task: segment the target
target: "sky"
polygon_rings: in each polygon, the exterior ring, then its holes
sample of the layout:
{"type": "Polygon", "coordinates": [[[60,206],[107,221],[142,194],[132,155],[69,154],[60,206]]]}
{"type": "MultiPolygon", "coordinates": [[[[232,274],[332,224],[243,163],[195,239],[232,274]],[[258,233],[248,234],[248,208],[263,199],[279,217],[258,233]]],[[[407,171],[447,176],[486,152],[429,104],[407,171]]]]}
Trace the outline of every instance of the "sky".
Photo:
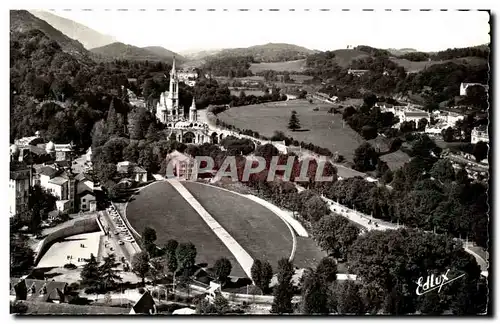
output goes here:
{"type": "Polygon", "coordinates": [[[256,9],[248,11],[239,11],[230,9],[226,11],[161,11],[150,9],[143,11],[136,9],[124,11],[98,9],[91,11],[74,9],[70,11],[56,10],[50,12],[83,24],[99,32],[113,36],[120,42],[137,46],[161,46],[177,52],[192,50],[244,47],[268,43],[290,43],[318,50],[331,50],[344,48],[348,45],[367,45],[380,48],[412,48],[422,51],[436,51],[449,48],[473,46],[490,42],[489,16],[487,12],[471,11],[466,12],[456,11],[373,11],[321,11],[317,10],[305,11],[260,11],[256,9]]]}

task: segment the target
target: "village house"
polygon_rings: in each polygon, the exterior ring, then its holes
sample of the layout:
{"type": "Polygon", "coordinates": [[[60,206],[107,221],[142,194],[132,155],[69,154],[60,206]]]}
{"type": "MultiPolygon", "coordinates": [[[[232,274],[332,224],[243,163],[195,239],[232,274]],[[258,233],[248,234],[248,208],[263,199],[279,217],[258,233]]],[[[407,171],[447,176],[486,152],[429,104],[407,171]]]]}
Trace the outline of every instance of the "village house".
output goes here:
{"type": "Polygon", "coordinates": [[[11,169],[10,173],[9,182],[9,192],[8,196],[9,202],[9,213],[10,217],[12,217],[19,213],[25,212],[28,208],[28,201],[30,185],[30,171],[29,167],[26,166],[22,167],[16,168],[11,169]]]}
{"type": "Polygon", "coordinates": [[[475,144],[481,141],[484,142],[488,143],[489,142],[489,138],[487,126],[486,125],[482,125],[473,129],[471,133],[471,143],[474,144],[475,144]]]}
{"type": "Polygon", "coordinates": [[[117,164],[117,172],[124,177],[129,178],[138,183],[142,183],[147,182],[147,171],[140,167],[136,164],[132,162],[128,161],[122,161],[117,164]]]}
{"type": "Polygon", "coordinates": [[[19,300],[54,303],[63,303],[67,302],[67,287],[69,285],[65,282],[31,279],[10,278],[10,296],[11,300],[19,300]]]}

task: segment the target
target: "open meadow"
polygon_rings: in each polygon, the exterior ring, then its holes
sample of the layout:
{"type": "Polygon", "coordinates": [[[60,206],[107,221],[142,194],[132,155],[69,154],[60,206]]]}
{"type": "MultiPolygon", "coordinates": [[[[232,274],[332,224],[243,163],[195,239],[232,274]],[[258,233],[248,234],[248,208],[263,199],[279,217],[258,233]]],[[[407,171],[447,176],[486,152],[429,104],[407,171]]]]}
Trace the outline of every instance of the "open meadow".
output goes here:
{"type": "Polygon", "coordinates": [[[312,143],[343,155],[347,160],[352,161],[354,151],[364,140],[353,130],[348,125],[343,123],[341,115],[328,113],[332,105],[325,103],[310,103],[306,100],[294,100],[284,102],[268,103],[248,106],[234,107],[219,114],[218,118],[225,122],[241,129],[250,129],[258,132],[262,135],[269,137],[273,135],[275,131],[280,131],[284,132],[286,136],[292,137],[300,142],[312,143]],[[302,129],[298,131],[293,132],[287,128],[288,123],[292,110],[297,111],[302,129]],[[318,111],[313,110],[318,107],[318,111]]]}
{"type": "Polygon", "coordinates": [[[254,74],[262,71],[269,70],[273,70],[278,72],[285,71],[295,71],[299,72],[305,70],[305,59],[300,59],[302,60],[297,60],[281,62],[258,63],[251,64],[250,69],[254,74]]]}

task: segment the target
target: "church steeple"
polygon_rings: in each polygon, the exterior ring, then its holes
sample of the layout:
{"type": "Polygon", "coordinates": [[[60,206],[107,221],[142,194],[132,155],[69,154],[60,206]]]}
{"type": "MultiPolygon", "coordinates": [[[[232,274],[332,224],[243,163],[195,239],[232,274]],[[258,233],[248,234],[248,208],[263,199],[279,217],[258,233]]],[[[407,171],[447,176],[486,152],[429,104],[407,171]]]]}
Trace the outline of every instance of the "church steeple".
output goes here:
{"type": "Polygon", "coordinates": [[[197,110],[194,95],[193,97],[192,104],[189,111],[189,121],[192,122],[196,122],[197,120],[197,110]]]}
{"type": "Polygon", "coordinates": [[[170,73],[171,76],[176,75],[176,71],[175,60],[175,54],[173,57],[172,69],[170,73]]]}

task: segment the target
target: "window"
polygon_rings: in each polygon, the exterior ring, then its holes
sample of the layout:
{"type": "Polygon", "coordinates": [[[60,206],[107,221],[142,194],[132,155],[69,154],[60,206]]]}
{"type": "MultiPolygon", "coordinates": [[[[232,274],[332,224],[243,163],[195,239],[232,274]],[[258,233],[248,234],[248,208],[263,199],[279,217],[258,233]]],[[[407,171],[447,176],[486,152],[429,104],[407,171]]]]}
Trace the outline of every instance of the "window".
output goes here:
{"type": "Polygon", "coordinates": [[[86,209],[87,207],[87,205],[86,204],[82,204],[82,209],[86,209]]]}
{"type": "Polygon", "coordinates": [[[82,202],[85,203],[86,201],[86,199],[84,198],[82,198],[82,202]]]}

